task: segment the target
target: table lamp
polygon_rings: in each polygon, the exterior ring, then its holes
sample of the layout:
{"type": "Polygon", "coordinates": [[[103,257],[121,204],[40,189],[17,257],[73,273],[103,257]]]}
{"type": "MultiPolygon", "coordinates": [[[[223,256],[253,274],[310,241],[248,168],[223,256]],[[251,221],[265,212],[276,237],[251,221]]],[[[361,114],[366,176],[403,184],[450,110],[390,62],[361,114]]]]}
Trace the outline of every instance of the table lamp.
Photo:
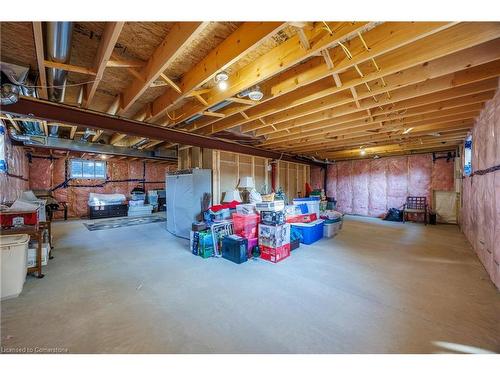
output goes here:
{"type": "Polygon", "coordinates": [[[229,203],[233,201],[243,202],[239,191],[235,189],[236,190],[226,191],[224,195],[223,203],[229,203]]]}
{"type": "Polygon", "coordinates": [[[254,182],[252,177],[248,176],[243,176],[245,177],[241,177],[238,186],[238,188],[242,189],[241,196],[242,194],[243,202],[245,203],[249,203],[249,199],[250,193],[249,189],[255,188],[254,187],[254,182]]]}

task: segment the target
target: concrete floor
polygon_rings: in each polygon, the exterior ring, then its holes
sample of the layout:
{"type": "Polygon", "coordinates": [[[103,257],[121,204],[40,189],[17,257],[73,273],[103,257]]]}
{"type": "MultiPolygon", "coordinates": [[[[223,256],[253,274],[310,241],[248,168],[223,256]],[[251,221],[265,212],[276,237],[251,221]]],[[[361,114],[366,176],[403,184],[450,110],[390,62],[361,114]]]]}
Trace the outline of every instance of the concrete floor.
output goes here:
{"type": "Polygon", "coordinates": [[[1,303],[2,348],[57,348],[74,353],[435,353],[439,352],[500,351],[500,294],[489,280],[485,271],[456,226],[431,226],[385,222],[378,219],[348,217],[338,237],[298,249],[285,261],[274,265],[261,260],[237,265],[223,259],[203,259],[189,254],[185,240],[176,239],[164,230],[165,223],[153,224],[90,232],[78,221],[59,222],[54,225],[56,244],[55,257],[45,269],[45,278],[41,280],[29,276],[20,297],[1,303]]]}

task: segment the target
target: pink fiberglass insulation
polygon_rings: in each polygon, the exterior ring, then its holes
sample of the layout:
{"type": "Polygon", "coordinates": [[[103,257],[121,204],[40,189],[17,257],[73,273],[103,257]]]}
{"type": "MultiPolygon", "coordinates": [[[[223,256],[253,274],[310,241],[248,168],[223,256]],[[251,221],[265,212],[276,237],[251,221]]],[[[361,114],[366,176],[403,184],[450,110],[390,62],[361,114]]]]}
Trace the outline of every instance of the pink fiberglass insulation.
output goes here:
{"type": "Polygon", "coordinates": [[[431,204],[431,188],[432,166],[432,154],[421,154],[419,155],[410,155],[408,158],[408,195],[413,196],[419,196],[426,197],[429,205],[431,204]]]}
{"type": "MultiPolygon", "coordinates": [[[[494,222],[495,220],[494,229],[495,227],[494,234],[493,256],[494,262],[494,281],[496,285],[500,288],[500,171],[496,171],[494,174],[494,213],[494,222]]],[[[500,104],[500,100],[498,103],[500,104]]]]}
{"type": "Polygon", "coordinates": [[[395,157],[388,159],[387,178],[387,204],[388,208],[399,208],[404,204],[408,195],[408,157],[395,157]]]}
{"type": "MultiPolygon", "coordinates": [[[[53,191],[54,198],[61,202],[67,202],[68,206],[68,216],[73,217],[81,217],[88,215],[88,197],[91,192],[98,193],[120,193],[128,197],[132,188],[138,185],[142,186],[141,182],[109,182],[101,186],[91,186],[94,185],[102,185],[104,180],[86,179],[76,179],[69,181],[69,185],[90,185],[88,186],[70,186],[66,188],[59,188],[53,191]]],[[[65,181],[65,167],[66,157],[59,157],[53,161],[42,159],[33,159],[33,163],[29,166],[31,171],[36,171],[34,174],[34,180],[31,184],[32,188],[40,188],[41,185],[45,189],[54,188],[65,181]],[[52,172],[49,175],[41,170],[48,170],[52,172]],[[51,180],[50,184],[46,183],[51,180]]],[[[107,175],[110,180],[118,180],[139,179],[143,179],[143,162],[139,161],[128,162],[128,161],[109,160],[107,163],[107,175]]],[[[164,183],[160,183],[165,179],[165,173],[167,169],[166,165],[146,163],[146,180],[149,181],[159,182],[152,184],[146,184],[146,189],[160,189],[164,188],[164,183]]],[[[61,218],[63,214],[57,212],[55,218],[61,218]]]]}
{"type": "Polygon", "coordinates": [[[329,164],[327,167],[327,180],[326,193],[328,197],[336,197],[337,193],[337,165],[335,164],[329,164]]]}
{"type": "MultiPolygon", "coordinates": [[[[461,228],[495,285],[500,289],[500,170],[483,174],[477,174],[470,177],[465,177],[462,181],[463,206],[461,208],[461,228]]],[[[498,166],[500,162],[500,94],[498,90],[494,98],[487,103],[477,119],[472,132],[472,162],[473,172],[498,166]]]]}
{"type": "Polygon", "coordinates": [[[352,213],[359,215],[368,215],[369,196],[370,166],[370,160],[358,160],[352,162],[352,185],[353,191],[352,208],[353,206],[352,213]]]}
{"type": "Polygon", "coordinates": [[[29,172],[28,161],[25,155],[24,149],[20,147],[12,145],[8,136],[5,136],[5,149],[6,161],[9,175],[0,172],[0,203],[15,201],[23,191],[28,189],[29,185],[28,181],[29,177],[29,172]]]}
{"type": "Polygon", "coordinates": [[[432,190],[447,191],[454,191],[454,163],[453,159],[448,161],[445,159],[438,159],[433,163],[432,170],[432,190]]]}
{"type": "Polygon", "coordinates": [[[312,189],[321,189],[323,188],[324,180],[324,169],[318,166],[311,166],[310,171],[310,175],[311,185],[312,189]]]}
{"type": "Polygon", "coordinates": [[[52,185],[52,161],[48,159],[41,159],[35,158],[31,160],[37,163],[32,162],[29,165],[30,182],[29,180],[30,189],[37,189],[46,190],[51,189],[52,185]]]}
{"type": "Polygon", "coordinates": [[[353,208],[352,206],[353,196],[352,173],[352,161],[345,161],[337,163],[337,208],[339,211],[347,213],[352,213],[353,208]]]}
{"type": "Polygon", "coordinates": [[[368,215],[371,216],[377,217],[384,214],[387,210],[387,179],[386,174],[388,158],[382,158],[380,159],[371,160],[370,165],[369,198],[368,211],[368,215]]]}

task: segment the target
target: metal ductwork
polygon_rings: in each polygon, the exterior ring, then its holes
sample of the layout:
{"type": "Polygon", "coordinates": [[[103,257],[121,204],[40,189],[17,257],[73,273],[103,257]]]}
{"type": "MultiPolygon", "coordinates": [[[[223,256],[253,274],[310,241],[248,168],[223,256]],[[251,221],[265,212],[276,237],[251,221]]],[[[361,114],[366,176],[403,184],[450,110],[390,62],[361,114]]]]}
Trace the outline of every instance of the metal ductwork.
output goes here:
{"type": "MultiPolygon", "coordinates": [[[[72,37],[73,26],[73,22],[46,22],[46,47],[48,60],[60,63],[69,63],[72,37]]],[[[63,102],[64,100],[67,77],[67,71],[61,69],[51,68],[47,68],[47,74],[48,92],[50,101],[63,102]]],[[[50,136],[57,137],[58,133],[58,125],[50,127],[50,136]]]]}
{"type": "MultiPolygon", "coordinates": [[[[72,37],[73,23],[71,22],[46,22],[46,41],[47,57],[49,61],[68,64],[70,60],[70,54],[72,37]]],[[[67,71],[61,69],[49,68],[47,71],[47,80],[48,84],[49,100],[59,102],[64,102],[65,89],[67,77],[67,71]]]]}
{"type": "Polygon", "coordinates": [[[9,128],[9,132],[10,138],[16,141],[21,142],[25,145],[43,145],[45,144],[44,139],[44,137],[40,137],[29,135],[24,135],[18,134],[16,130],[13,128],[9,128]]]}

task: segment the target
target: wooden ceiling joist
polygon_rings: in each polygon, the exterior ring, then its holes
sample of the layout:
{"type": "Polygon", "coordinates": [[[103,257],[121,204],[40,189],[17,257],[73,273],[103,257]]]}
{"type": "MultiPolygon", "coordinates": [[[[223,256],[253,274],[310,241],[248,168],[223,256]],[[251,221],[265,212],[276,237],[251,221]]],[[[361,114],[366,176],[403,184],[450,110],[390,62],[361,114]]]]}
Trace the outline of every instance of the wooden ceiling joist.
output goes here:
{"type": "Polygon", "coordinates": [[[32,22],[33,30],[35,50],[38,68],[39,78],[39,83],[40,87],[38,91],[39,93],[39,97],[43,99],[48,99],[48,92],[47,87],[46,72],[44,64],[45,60],[44,55],[44,42],[42,27],[42,22],[32,22]]]}
{"type": "MultiPolygon", "coordinates": [[[[434,63],[430,62],[424,66],[417,66],[401,73],[393,73],[385,79],[387,86],[377,88],[374,84],[370,91],[358,85],[358,98],[365,99],[371,99],[373,95],[383,94],[386,90],[398,89],[399,92],[406,92],[410,95],[414,85],[423,82],[417,87],[428,87],[428,92],[441,90],[457,86],[462,82],[470,82],[470,73],[475,72],[478,77],[488,77],[495,76],[495,72],[483,74],[483,68],[498,69],[498,60],[478,66],[474,65],[489,60],[494,57],[500,58],[500,48],[484,54],[480,57],[474,54],[469,58],[462,53],[445,58],[434,63]],[[465,67],[472,65],[472,70],[465,70],[461,73],[449,73],[459,71],[465,67]],[[428,86],[431,81],[436,82],[432,88],[428,86]]],[[[327,97],[306,102],[291,109],[287,109],[264,117],[268,123],[275,123],[278,129],[289,127],[290,123],[279,125],[280,122],[288,121],[326,111],[335,111],[333,108],[352,102],[352,94],[342,91],[327,97]]],[[[263,128],[261,124],[254,121],[241,127],[243,132],[255,131],[263,128]]],[[[269,128],[258,133],[260,134],[271,132],[269,128]]],[[[374,104],[369,108],[379,106],[372,100],[368,100],[374,104]]],[[[385,98],[384,102],[390,102],[389,98],[385,98]]],[[[496,45],[500,47],[500,40],[496,45]]],[[[477,51],[467,51],[467,55],[471,52],[477,51]]],[[[414,91],[415,96],[419,93],[414,91]]],[[[323,113],[328,116],[327,112],[323,113]]]]}
{"type": "MultiPolygon", "coordinates": [[[[318,53],[322,50],[330,47],[334,45],[339,41],[352,36],[358,31],[362,30],[368,26],[369,22],[341,22],[339,23],[332,23],[331,27],[335,30],[334,36],[327,33],[321,28],[317,27],[313,30],[306,30],[305,32],[310,40],[316,40],[309,50],[304,50],[301,45],[297,35],[284,42],[263,55],[252,61],[252,62],[230,76],[228,82],[228,88],[222,92],[215,86],[206,98],[210,106],[217,104],[230,97],[236,96],[240,92],[282,72],[294,65],[318,53]]],[[[187,103],[181,110],[186,114],[177,121],[179,123],[207,109],[195,103],[187,103]]],[[[264,89],[264,92],[269,91],[264,89]]]]}
{"type": "MultiPolygon", "coordinates": [[[[175,104],[187,96],[193,91],[214,77],[216,73],[224,70],[243,56],[261,45],[265,39],[274,34],[283,28],[285,24],[281,22],[246,22],[235,31],[191,70],[183,75],[179,83],[180,93],[170,89],[154,101],[152,121],[156,120],[163,115],[175,104]]],[[[203,106],[208,108],[208,104],[203,106]]]]}
{"type": "MultiPolygon", "coordinates": [[[[300,66],[300,70],[305,70],[303,74],[290,73],[290,78],[281,78],[282,83],[278,83],[272,88],[278,92],[291,90],[291,86],[296,86],[295,90],[285,95],[281,95],[247,110],[249,121],[227,116],[225,120],[211,121],[209,130],[199,132],[203,134],[214,133],[252,122],[260,117],[269,115],[310,102],[324,98],[354,86],[361,88],[365,83],[375,81],[383,77],[389,86],[387,75],[393,75],[397,79],[398,72],[412,68],[420,69],[422,76],[428,73],[426,67],[431,64],[433,60],[438,59],[466,48],[470,48],[497,38],[500,34],[500,27],[494,23],[482,24],[478,27],[474,22],[456,25],[428,36],[422,39],[398,48],[395,42],[389,54],[378,48],[381,55],[376,57],[380,70],[365,74],[362,78],[354,71],[347,70],[339,75],[342,80],[342,88],[332,87],[330,80],[316,82],[318,77],[327,77],[332,73],[322,61],[310,68],[300,66]],[[463,33],[467,34],[467,38],[457,37],[463,33]],[[288,88],[277,88],[286,84],[290,84],[288,88]],[[296,82],[300,82],[304,86],[298,87],[296,82]]],[[[337,68],[341,66],[348,67],[361,60],[369,61],[373,55],[366,51],[361,44],[358,49],[364,49],[350,60],[346,57],[342,60],[338,60],[337,68]]],[[[244,131],[252,131],[261,127],[257,126],[243,126],[244,131]]],[[[399,82],[411,79],[412,75],[399,76],[399,82]]],[[[470,56],[469,60],[478,59],[478,55],[470,56]]],[[[455,59],[455,66],[462,61],[455,59]]],[[[378,51],[371,47],[370,51],[378,51]]],[[[440,69],[447,69],[441,65],[440,69]]],[[[465,63],[461,69],[466,68],[465,63]]],[[[389,34],[386,39],[391,39],[389,34]]],[[[495,41],[498,48],[499,42],[495,41]]],[[[498,49],[493,53],[497,54],[498,49]]]]}
{"type": "Polygon", "coordinates": [[[190,44],[195,37],[206,27],[207,23],[203,22],[179,22],[174,25],[166,37],[147,62],[145,66],[138,73],[145,78],[140,80],[137,76],[122,94],[123,99],[118,114],[122,114],[128,110],[135,102],[151,85],[164,71],[168,66],[181,52],[185,46],[190,44]]]}
{"type": "Polygon", "coordinates": [[[125,22],[108,22],[105,27],[94,62],[94,68],[96,75],[94,81],[87,84],[86,87],[86,93],[83,104],[83,108],[88,108],[90,104],[91,104],[98,86],[103,75],[108,62],[111,57],[112,53],[125,22]]]}

